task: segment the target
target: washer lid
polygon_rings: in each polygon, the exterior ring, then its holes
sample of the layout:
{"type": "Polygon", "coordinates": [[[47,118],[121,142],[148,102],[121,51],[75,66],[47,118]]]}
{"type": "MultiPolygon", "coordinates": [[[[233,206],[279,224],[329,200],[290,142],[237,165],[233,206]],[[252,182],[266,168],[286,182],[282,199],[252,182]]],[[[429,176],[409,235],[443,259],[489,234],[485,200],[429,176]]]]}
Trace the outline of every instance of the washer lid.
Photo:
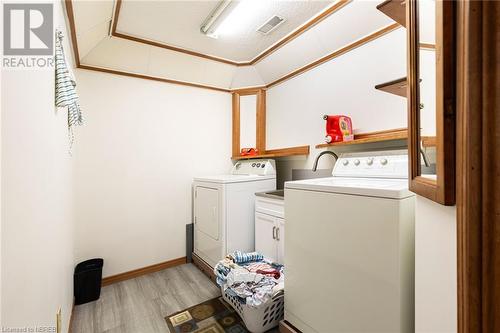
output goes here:
{"type": "Polygon", "coordinates": [[[374,178],[359,178],[337,177],[329,177],[327,178],[319,178],[288,182],[285,183],[285,189],[293,189],[313,191],[367,196],[388,198],[401,199],[416,195],[408,190],[408,179],[374,178]]]}
{"type": "Polygon", "coordinates": [[[266,180],[270,179],[274,179],[277,177],[274,175],[229,175],[224,175],[207,176],[201,177],[194,177],[194,181],[202,182],[221,183],[223,184],[228,183],[235,183],[246,182],[266,180]]]}

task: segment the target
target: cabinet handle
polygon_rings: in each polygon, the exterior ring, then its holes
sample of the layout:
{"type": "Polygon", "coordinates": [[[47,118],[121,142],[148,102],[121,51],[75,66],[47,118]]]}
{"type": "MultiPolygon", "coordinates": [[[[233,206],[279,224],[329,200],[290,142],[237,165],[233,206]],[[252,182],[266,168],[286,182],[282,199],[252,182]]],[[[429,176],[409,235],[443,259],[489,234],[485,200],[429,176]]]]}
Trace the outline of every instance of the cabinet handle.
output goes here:
{"type": "Polygon", "coordinates": [[[274,227],[273,225],[272,233],[273,239],[276,239],[275,233],[276,229],[275,225],[274,227]]]}
{"type": "Polygon", "coordinates": [[[279,242],[280,238],[280,231],[279,226],[276,230],[276,240],[278,240],[279,242]]]}

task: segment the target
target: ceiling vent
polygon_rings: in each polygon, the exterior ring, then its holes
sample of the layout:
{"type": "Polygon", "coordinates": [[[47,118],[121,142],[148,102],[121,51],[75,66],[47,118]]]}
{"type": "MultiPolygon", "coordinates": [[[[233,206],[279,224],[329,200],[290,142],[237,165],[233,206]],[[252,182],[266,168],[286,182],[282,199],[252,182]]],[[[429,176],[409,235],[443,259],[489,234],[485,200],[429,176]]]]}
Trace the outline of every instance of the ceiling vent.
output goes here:
{"type": "Polygon", "coordinates": [[[265,22],[257,31],[263,34],[268,34],[279,26],[286,21],[286,19],[277,15],[275,15],[265,22]]]}

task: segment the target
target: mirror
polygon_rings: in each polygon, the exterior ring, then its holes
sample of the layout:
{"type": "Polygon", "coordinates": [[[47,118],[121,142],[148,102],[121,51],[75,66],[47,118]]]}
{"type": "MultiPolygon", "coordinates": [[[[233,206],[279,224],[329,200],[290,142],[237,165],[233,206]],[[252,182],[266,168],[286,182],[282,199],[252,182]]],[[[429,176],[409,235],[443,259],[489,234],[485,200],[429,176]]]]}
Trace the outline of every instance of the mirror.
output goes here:
{"type": "Polygon", "coordinates": [[[445,205],[452,205],[455,201],[455,54],[454,1],[424,0],[407,0],[406,5],[407,38],[408,46],[408,84],[407,88],[408,104],[408,144],[410,165],[409,186],[410,190],[418,194],[445,205]]]}
{"type": "Polygon", "coordinates": [[[233,159],[241,158],[241,148],[257,148],[259,156],[266,153],[266,90],[259,88],[248,88],[232,92],[232,155],[233,159]]]}
{"type": "Polygon", "coordinates": [[[436,15],[435,11],[436,5],[436,0],[418,0],[418,25],[419,47],[419,79],[420,103],[419,107],[420,137],[420,144],[421,152],[418,156],[421,170],[421,176],[431,179],[436,179],[436,151],[435,147],[436,129],[436,54],[435,50],[436,38],[436,15]]]}
{"type": "Polygon", "coordinates": [[[240,148],[256,148],[256,130],[257,108],[257,95],[248,95],[240,97],[240,148]]]}

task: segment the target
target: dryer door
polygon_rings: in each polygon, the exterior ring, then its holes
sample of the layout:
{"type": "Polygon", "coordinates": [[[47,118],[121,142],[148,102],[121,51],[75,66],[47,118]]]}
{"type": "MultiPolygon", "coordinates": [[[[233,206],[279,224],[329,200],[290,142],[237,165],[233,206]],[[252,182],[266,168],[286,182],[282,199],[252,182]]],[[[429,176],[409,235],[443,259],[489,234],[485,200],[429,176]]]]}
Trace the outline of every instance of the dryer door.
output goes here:
{"type": "Polygon", "coordinates": [[[198,186],[195,190],[196,191],[195,198],[195,218],[196,228],[214,240],[219,240],[220,236],[219,210],[219,190],[214,188],[210,188],[198,186]]]}

